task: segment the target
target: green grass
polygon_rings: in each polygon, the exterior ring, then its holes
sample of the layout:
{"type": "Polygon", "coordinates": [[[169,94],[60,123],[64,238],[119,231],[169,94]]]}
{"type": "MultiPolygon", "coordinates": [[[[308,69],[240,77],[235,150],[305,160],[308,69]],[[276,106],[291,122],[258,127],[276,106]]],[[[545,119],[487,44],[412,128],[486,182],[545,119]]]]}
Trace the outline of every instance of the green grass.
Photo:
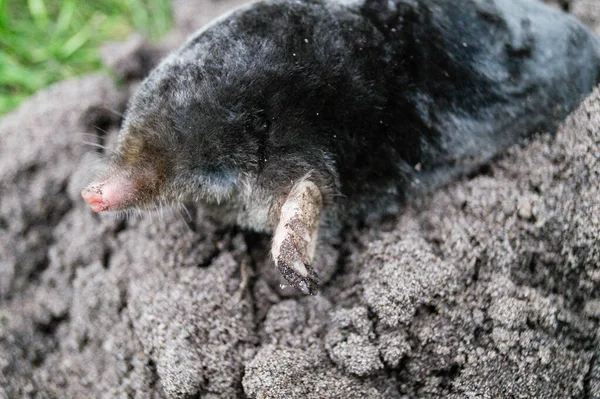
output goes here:
{"type": "Polygon", "coordinates": [[[151,39],[156,40],[163,36],[170,28],[172,23],[170,1],[166,0],[0,0],[0,116],[14,108],[26,98],[38,90],[60,80],[98,70],[103,68],[99,56],[99,50],[103,42],[111,40],[122,40],[135,30],[141,32],[151,39]]]}

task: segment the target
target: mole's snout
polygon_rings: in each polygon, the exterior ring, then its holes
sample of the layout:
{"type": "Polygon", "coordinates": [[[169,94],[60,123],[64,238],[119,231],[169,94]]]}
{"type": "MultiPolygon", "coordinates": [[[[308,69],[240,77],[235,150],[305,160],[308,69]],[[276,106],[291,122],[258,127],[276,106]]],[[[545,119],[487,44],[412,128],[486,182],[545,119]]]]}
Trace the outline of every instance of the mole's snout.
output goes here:
{"type": "Polygon", "coordinates": [[[100,189],[91,185],[83,189],[81,194],[84,200],[90,204],[93,211],[95,212],[99,212],[103,211],[107,209],[106,203],[105,203],[100,189]]]}
{"type": "Polygon", "coordinates": [[[99,212],[122,209],[130,205],[134,202],[136,195],[136,191],[132,183],[123,177],[117,176],[107,176],[97,181],[92,183],[82,190],[82,198],[91,205],[93,212],[99,212]]]}

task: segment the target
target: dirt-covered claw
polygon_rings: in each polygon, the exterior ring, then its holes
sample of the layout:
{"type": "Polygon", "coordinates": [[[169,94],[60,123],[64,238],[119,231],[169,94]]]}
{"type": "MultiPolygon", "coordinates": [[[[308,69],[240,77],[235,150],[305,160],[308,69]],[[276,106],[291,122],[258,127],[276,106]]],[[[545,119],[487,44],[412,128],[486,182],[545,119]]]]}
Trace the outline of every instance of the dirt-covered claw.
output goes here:
{"type": "Polygon", "coordinates": [[[283,205],[281,209],[279,222],[273,238],[272,249],[272,256],[282,276],[293,286],[305,294],[316,295],[320,283],[319,278],[311,266],[314,256],[319,224],[319,217],[322,205],[322,198],[319,190],[316,185],[308,180],[303,180],[294,186],[283,205]]]}

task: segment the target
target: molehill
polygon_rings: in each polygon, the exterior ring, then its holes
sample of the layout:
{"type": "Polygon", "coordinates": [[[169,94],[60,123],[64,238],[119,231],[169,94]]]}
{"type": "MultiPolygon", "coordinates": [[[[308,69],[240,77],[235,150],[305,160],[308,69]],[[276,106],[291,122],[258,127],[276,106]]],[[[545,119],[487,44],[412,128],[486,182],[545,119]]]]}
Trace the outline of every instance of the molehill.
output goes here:
{"type": "MultiPolygon", "coordinates": [[[[105,397],[166,398],[370,398],[483,397],[595,398],[600,396],[599,324],[600,320],[600,88],[565,121],[555,138],[542,134],[524,146],[516,147],[484,170],[410,204],[398,219],[350,230],[324,240],[318,271],[325,283],[320,296],[306,297],[280,287],[281,281],[268,257],[269,237],[220,226],[196,208],[189,215],[176,212],[121,220],[92,214],[78,195],[103,151],[83,142],[112,146],[130,91],[165,52],[177,45],[188,34],[237,2],[175,1],[177,29],[160,45],[149,45],[137,36],[125,43],[106,45],[104,60],[124,82],[118,86],[106,75],[98,74],[60,83],[40,93],[0,122],[0,398],[105,397]],[[248,279],[246,291],[239,288],[248,279]]],[[[594,0],[558,2],[600,32],[600,5],[594,0]]]]}

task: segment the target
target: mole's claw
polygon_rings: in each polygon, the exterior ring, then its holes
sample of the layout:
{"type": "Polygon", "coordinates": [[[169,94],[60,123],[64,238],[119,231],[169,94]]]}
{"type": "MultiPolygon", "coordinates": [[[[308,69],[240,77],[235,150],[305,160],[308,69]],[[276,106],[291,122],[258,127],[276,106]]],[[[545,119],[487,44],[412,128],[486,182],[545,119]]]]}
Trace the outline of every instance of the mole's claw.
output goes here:
{"type": "Polygon", "coordinates": [[[306,295],[317,295],[319,287],[321,283],[315,271],[310,265],[302,264],[302,271],[306,270],[306,276],[301,275],[298,270],[298,265],[293,266],[279,257],[276,263],[280,274],[294,287],[306,295]]]}

